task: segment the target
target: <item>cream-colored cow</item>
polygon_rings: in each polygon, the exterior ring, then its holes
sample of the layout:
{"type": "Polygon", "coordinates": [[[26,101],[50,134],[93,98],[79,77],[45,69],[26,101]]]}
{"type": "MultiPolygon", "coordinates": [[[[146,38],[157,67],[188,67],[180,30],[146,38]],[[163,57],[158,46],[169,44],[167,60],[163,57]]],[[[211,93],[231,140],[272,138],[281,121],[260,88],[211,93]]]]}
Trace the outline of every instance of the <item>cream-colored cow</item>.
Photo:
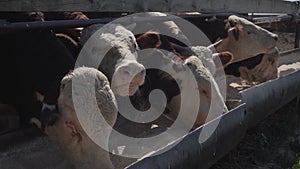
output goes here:
{"type": "Polygon", "coordinates": [[[234,58],[232,62],[237,62],[261,54],[265,53],[269,53],[275,48],[277,41],[278,37],[277,35],[266,30],[243,18],[233,15],[228,17],[226,27],[228,30],[228,36],[220,41],[215,45],[217,52],[229,51],[233,54],[234,58]]]}
{"type": "Polygon", "coordinates": [[[253,82],[260,83],[277,78],[278,71],[277,70],[279,54],[276,44],[278,37],[277,35],[266,30],[243,18],[232,15],[227,20],[226,27],[228,30],[228,36],[212,45],[219,52],[227,51],[231,52],[234,56],[232,62],[229,66],[225,68],[225,73],[230,75],[234,75],[240,77],[245,80],[251,83],[253,82]]]}

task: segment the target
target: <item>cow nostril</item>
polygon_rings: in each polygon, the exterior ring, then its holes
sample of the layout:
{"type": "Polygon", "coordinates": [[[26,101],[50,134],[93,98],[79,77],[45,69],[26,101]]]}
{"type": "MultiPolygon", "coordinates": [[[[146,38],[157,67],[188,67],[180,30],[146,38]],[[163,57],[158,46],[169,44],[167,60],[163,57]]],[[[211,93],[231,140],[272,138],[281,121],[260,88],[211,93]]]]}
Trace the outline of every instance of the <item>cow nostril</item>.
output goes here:
{"type": "Polygon", "coordinates": [[[145,70],[141,70],[143,71],[140,71],[140,75],[143,76],[145,75],[145,70]]]}

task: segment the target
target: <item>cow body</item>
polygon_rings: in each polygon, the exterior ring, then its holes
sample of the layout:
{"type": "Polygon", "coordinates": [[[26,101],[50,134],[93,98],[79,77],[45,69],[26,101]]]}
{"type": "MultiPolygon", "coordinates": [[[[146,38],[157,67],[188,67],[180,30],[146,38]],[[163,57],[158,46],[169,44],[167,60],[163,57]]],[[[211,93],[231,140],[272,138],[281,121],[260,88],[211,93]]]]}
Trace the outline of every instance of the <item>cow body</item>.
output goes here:
{"type": "Polygon", "coordinates": [[[1,101],[8,104],[13,104],[16,108],[18,112],[21,112],[22,120],[27,121],[29,117],[27,116],[38,116],[41,110],[41,106],[36,98],[35,92],[38,92],[45,96],[44,101],[50,104],[56,104],[57,99],[59,92],[59,87],[60,81],[66,73],[68,73],[73,67],[75,62],[72,56],[65,47],[50,30],[42,30],[40,31],[23,31],[1,35],[1,48],[2,52],[1,71],[1,77],[4,79],[1,83],[1,101]]]}

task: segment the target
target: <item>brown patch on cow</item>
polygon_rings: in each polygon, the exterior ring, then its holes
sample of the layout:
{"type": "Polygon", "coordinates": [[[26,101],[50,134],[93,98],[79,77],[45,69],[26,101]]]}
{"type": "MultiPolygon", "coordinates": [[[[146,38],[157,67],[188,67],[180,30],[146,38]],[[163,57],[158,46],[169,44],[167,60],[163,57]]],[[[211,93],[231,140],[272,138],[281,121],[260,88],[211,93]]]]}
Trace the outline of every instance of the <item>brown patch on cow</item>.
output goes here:
{"type": "Polygon", "coordinates": [[[150,32],[147,32],[138,37],[136,40],[140,49],[154,48],[158,48],[161,44],[161,42],[160,35],[156,32],[148,31],[150,32]]]}
{"type": "MultiPolygon", "coordinates": [[[[234,56],[229,52],[225,51],[227,52],[223,52],[219,53],[218,57],[220,60],[223,66],[224,67],[228,66],[232,61],[234,56]]],[[[215,57],[214,59],[216,59],[215,57]]]]}
{"type": "Polygon", "coordinates": [[[171,52],[177,56],[182,59],[183,59],[187,58],[183,56],[179,53],[181,52],[176,50],[178,49],[181,50],[179,46],[174,44],[169,41],[167,36],[162,35],[157,32],[151,31],[149,31],[137,37],[136,40],[141,50],[142,49],[155,48],[160,49],[171,52]]]}

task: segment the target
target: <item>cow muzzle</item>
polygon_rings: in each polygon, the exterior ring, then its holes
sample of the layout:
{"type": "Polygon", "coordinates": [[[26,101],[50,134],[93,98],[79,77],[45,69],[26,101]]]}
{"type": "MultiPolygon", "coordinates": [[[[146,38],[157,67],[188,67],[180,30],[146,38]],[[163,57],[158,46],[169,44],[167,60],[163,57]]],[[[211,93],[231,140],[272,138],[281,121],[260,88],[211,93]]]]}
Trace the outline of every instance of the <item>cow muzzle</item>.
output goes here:
{"type": "Polygon", "coordinates": [[[138,90],[139,86],[143,84],[145,79],[146,72],[144,66],[137,62],[131,62],[119,66],[116,70],[116,71],[113,77],[111,86],[115,94],[122,96],[131,96],[138,90]]]}

